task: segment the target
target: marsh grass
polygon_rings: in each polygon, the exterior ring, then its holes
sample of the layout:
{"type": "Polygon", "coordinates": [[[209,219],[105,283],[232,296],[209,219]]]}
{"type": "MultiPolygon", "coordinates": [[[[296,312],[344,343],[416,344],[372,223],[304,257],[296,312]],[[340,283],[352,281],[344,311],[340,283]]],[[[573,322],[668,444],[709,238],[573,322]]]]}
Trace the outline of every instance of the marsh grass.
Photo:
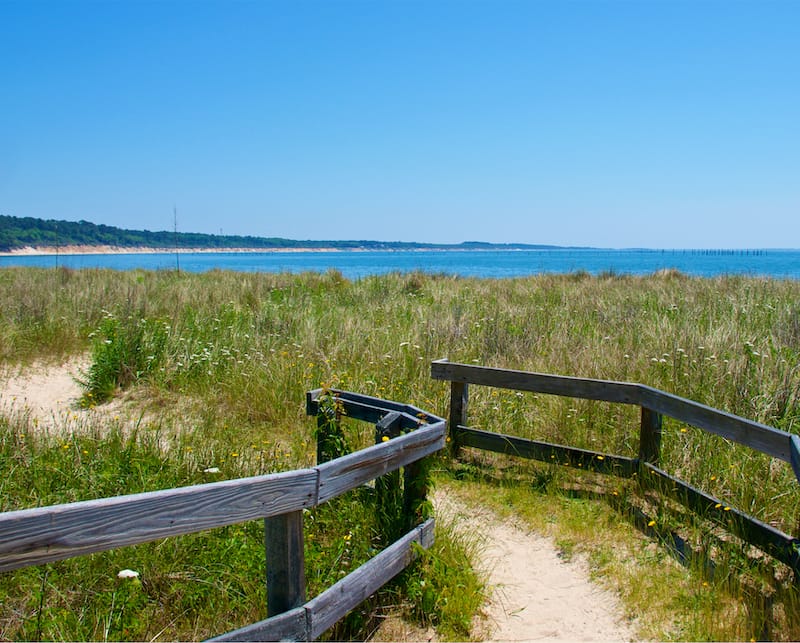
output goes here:
{"type": "MultiPolygon", "coordinates": [[[[200,640],[266,618],[266,602],[263,522],[254,521],[0,574],[0,638],[8,640],[200,640]],[[121,570],[134,570],[136,577],[119,578],[121,570]]],[[[3,511],[169,488],[290,469],[299,467],[290,453],[255,444],[239,451],[202,447],[203,442],[172,431],[169,438],[155,427],[125,434],[119,427],[85,428],[68,434],[47,435],[26,424],[2,418],[0,422],[0,462],[5,473],[0,496],[3,511]]],[[[315,596],[364,563],[387,544],[375,490],[364,486],[306,512],[304,524],[308,596],[315,596]]],[[[340,621],[325,637],[334,640],[361,638],[376,627],[384,605],[399,604],[411,619],[440,623],[445,630],[464,638],[470,632],[459,625],[471,612],[455,614],[445,600],[420,607],[414,598],[421,584],[429,584],[453,595],[456,583],[478,583],[465,555],[444,536],[419,564],[340,621]]]]}
{"type": "MultiPolygon", "coordinates": [[[[314,462],[313,422],[305,417],[304,392],[324,385],[406,402],[446,415],[448,387],[429,378],[430,360],[446,357],[454,361],[575,376],[639,382],[795,433],[800,419],[800,282],[735,276],[696,280],[674,272],[645,277],[608,274],[596,277],[582,273],[501,280],[463,279],[443,275],[393,274],[348,281],[338,273],[272,274],[81,271],[9,268],[0,272],[0,364],[12,366],[92,352],[92,364],[86,375],[86,406],[126,389],[141,392],[142,403],[157,409],[155,427],[146,421],[134,440],[147,454],[147,440],[154,439],[174,457],[176,470],[215,466],[231,476],[273,467],[288,469],[314,462]]],[[[792,535],[798,532],[797,483],[788,466],[698,430],[665,421],[663,444],[663,468],[792,535]]],[[[633,456],[638,444],[638,410],[624,406],[471,387],[469,424],[491,430],[633,456]]],[[[682,626],[694,638],[714,638],[720,631],[702,628],[711,617],[702,608],[682,626]]],[[[552,490],[567,472],[535,470],[532,486],[552,490]]],[[[371,430],[348,425],[348,441],[369,443],[371,430]]],[[[6,482],[5,507],[20,501],[9,493],[12,484],[25,496],[25,484],[6,482]]],[[[126,489],[112,474],[102,492],[119,493],[126,489]]],[[[755,614],[744,597],[730,612],[755,614]]],[[[599,515],[588,515],[596,530],[605,525],[599,515]]],[[[146,469],[139,476],[151,480],[159,477],[146,469]]],[[[485,457],[484,465],[500,464],[501,460],[485,457]]],[[[183,478],[175,477],[162,482],[171,486],[183,478]]]]}

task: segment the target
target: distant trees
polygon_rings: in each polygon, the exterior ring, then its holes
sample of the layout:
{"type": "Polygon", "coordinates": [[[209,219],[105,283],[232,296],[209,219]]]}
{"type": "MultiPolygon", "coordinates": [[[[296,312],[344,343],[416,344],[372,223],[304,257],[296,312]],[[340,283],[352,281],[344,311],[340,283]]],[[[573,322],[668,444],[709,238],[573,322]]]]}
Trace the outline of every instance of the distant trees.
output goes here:
{"type": "Polygon", "coordinates": [[[270,249],[297,248],[302,249],[328,248],[346,250],[478,249],[549,249],[557,246],[522,244],[498,244],[472,241],[459,244],[435,244],[416,242],[389,242],[362,240],[344,240],[300,241],[282,238],[229,235],[225,236],[199,233],[177,233],[168,231],[128,230],[82,220],[75,222],[0,215],[0,251],[5,252],[28,246],[37,247],[49,247],[73,245],[100,246],[104,245],[125,248],[208,248],[224,250],[233,248],[270,249]]]}
{"type": "Polygon", "coordinates": [[[0,251],[7,251],[28,246],[39,247],[51,247],[68,245],[111,246],[126,248],[142,247],[163,248],[235,248],[239,247],[254,248],[319,247],[319,242],[302,242],[277,238],[264,238],[249,236],[226,236],[197,233],[176,233],[167,231],[129,230],[81,220],[77,222],[41,219],[0,215],[0,251]]]}

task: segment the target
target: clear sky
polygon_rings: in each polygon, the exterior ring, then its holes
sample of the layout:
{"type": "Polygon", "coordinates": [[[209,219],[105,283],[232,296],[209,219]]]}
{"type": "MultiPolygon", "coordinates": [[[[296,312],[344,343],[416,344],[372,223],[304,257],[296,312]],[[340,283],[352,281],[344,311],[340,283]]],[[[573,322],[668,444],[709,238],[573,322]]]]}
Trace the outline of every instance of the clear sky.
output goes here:
{"type": "Polygon", "coordinates": [[[179,231],[286,237],[296,239],[356,239],[454,242],[469,240],[599,246],[689,248],[800,247],[800,1],[680,1],[342,0],[117,2],[0,0],[0,214],[98,222],[128,228],[171,230],[176,206],[179,231]]]}

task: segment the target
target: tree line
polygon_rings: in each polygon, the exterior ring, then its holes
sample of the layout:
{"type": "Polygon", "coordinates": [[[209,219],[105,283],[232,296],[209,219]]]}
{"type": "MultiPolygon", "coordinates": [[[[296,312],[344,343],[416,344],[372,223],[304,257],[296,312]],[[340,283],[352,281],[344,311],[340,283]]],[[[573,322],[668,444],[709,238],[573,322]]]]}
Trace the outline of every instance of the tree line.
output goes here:
{"type": "Polygon", "coordinates": [[[25,247],[50,248],[65,246],[109,246],[123,248],[209,248],[228,249],[237,248],[270,249],[295,248],[302,249],[331,248],[345,250],[359,249],[376,250],[453,249],[533,249],[556,248],[552,246],[525,244],[494,244],[482,242],[466,242],[459,244],[437,244],[414,242],[389,242],[362,240],[301,241],[282,238],[232,235],[221,235],[187,232],[131,230],[81,220],[76,222],[70,221],[0,215],[0,251],[7,252],[25,247]]]}

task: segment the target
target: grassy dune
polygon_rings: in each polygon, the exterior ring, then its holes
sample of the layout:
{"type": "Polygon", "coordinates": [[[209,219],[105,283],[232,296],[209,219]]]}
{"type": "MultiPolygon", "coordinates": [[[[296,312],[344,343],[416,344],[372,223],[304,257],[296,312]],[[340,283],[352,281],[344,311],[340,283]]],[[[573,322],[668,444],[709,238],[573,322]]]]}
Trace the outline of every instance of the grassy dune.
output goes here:
{"type": "MultiPolygon", "coordinates": [[[[690,278],[672,272],[647,277],[570,275],[488,280],[418,274],[378,276],[349,282],[336,272],[303,275],[13,269],[0,270],[0,364],[16,365],[92,352],[84,405],[100,404],[123,388],[133,390],[148,419],[134,435],[89,426],[80,434],[45,439],[21,418],[1,418],[3,471],[11,471],[0,498],[3,509],[198,482],[204,468],[217,467],[224,477],[305,466],[313,460],[312,422],[304,416],[304,391],[323,384],[407,402],[444,415],[447,407],[448,387],[429,378],[430,360],[446,357],[454,361],[578,376],[639,382],[792,432],[798,432],[800,383],[800,282],[744,277],[690,278]],[[118,453],[127,453],[128,470],[121,473],[118,453]]],[[[260,525],[231,526],[221,539],[206,534],[139,548],[148,567],[144,592],[113,579],[72,588],[70,579],[93,565],[129,567],[127,550],[0,577],[3,611],[0,636],[11,638],[200,638],[259,617],[252,597],[263,606],[260,525]],[[175,612],[154,621],[169,592],[182,592],[175,612]],[[94,629],[61,617],[59,609],[81,615],[94,629]],[[189,574],[181,563],[203,559],[189,574]]],[[[663,460],[668,470],[789,533],[798,533],[797,483],[789,467],[715,437],[665,422],[663,460]]],[[[605,404],[473,388],[470,401],[471,425],[634,456],[639,432],[637,410],[605,404]]],[[[800,629],[790,616],[762,606],[758,618],[734,585],[713,586],[734,601],[723,626],[702,624],[712,609],[679,602],[680,616],[648,630],[656,638],[734,638],[759,634],[756,624],[770,618],[774,637],[798,638],[800,629]]],[[[341,567],[369,554],[373,537],[370,519],[350,497],[321,511],[309,539],[310,557],[320,555],[316,568],[329,570],[310,582],[321,589],[341,567]]],[[[416,617],[439,623],[445,636],[467,637],[469,604],[452,614],[454,599],[416,617]]],[[[507,491],[526,513],[558,489],[567,473],[557,473],[536,493],[508,481],[507,491]]],[[[446,596],[443,578],[448,559],[421,566],[446,596]]],[[[365,615],[334,635],[363,635],[369,619],[365,615]]],[[[353,446],[369,441],[368,426],[348,428],[353,446]]],[[[398,596],[414,596],[415,579],[407,579],[398,596]]],[[[527,477],[544,475],[533,465],[518,465],[527,477]]],[[[623,579],[622,572],[599,564],[608,573],[623,579]]],[[[608,521],[595,510],[592,524],[608,521]]]]}

